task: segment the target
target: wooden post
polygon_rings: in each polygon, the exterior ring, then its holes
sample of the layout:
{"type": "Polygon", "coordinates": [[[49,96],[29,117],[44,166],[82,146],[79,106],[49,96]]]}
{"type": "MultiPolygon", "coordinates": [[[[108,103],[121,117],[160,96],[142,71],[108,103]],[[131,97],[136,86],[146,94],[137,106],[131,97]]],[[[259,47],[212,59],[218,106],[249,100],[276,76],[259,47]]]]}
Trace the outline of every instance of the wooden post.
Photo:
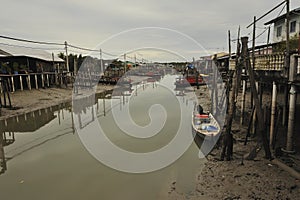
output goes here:
{"type": "Polygon", "coordinates": [[[126,62],[126,54],[124,54],[124,75],[126,72],[127,65],[126,62]]]}
{"type": "Polygon", "coordinates": [[[269,54],[269,50],[267,49],[269,49],[270,37],[270,25],[268,28],[267,42],[267,47],[266,45],[267,51],[266,55],[267,54],[269,54]]]}
{"type": "Polygon", "coordinates": [[[263,115],[258,95],[255,84],[255,81],[253,69],[250,64],[250,61],[248,55],[249,55],[248,48],[248,37],[243,37],[242,40],[242,52],[245,57],[245,60],[246,68],[248,71],[249,79],[253,94],[254,102],[255,105],[258,125],[258,131],[261,136],[262,141],[265,152],[265,156],[267,159],[271,159],[271,154],[266,132],[264,132],[265,127],[264,129],[263,115]]]}
{"type": "Polygon", "coordinates": [[[104,76],[104,71],[103,62],[102,53],[102,49],[100,49],[100,72],[103,73],[104,76]]]}
{"type": "Polygon", "coordinates": [[[229,56],[229,60],[231,57],[231,34],[229,29],[228,32],[228,44],[229,56]]]}
{"type": "Polygon", "coordinates": [[[31,90],[32,89],[31,84],[30,74],[28,74],[27,78],[27,82],[29,90],[31,90]]]}
{"type": "Polygon", "coordinates": [[[106,116],[106,112],[105,101],[105,96],[103,99],[103,112],[104,116],[106,116]]]}
{"type": "Polygon", "coordinates": [[[68,47],[67,41],[65,41],[65,46],[66,60],[66,64],[67,72],[69,72],[69,66],[68,53],[67,47],[68,47]]]}
{"type": "Polygon", "coordinates": [[[253,32],[252,47],[252,68],[254,71],[255,67],[255,47],[256,31],[256,16],[254,16],[253,28],[253,32]]]}
{"type": "Polygon", "coordinates": [[[271,108],[271,114],[270,131],[270,146],[273,147],[274,145],[274,133],[275,123],[276,107],[277,88],[276,83],[277,82],[273,81],[272,97],[271,108]]]}
{"type": "MultiPolygon", "coordinates": [[[[221,160],[224,160],[226,153],[226,160],[231,160],[231,158],[233,151],[233,137],[231,132],[231,128],[236,108],[236,103],[238,88],[237,90],[238,86],[239,75],[240,75],[239,71],[241,71],[240,66],[239,60],[240,52],[240,44],[239,40],[240,28],[239,26],[238,33],[238,41],[237,45],[236,62],[236,67],[232,77],[232,88],[231,92],[229,88],[228,87],[229,97],[230,101],[228,101],[228,113],[226,117],[226,127],[223,140],[223,146],[221,154],[221,160]]],[[[226,86],[229,87],[229,85],[226,86]]]]}
{"type": "Polygon", "coordinates": [[[35,81],[36,89],[38,89],[38,85],[37,74],[35,74],[35,81]]]}
{"type": "Polygon", "coordinates": [[[49,74],[47,72],[46,77],[47,83],[47,87],[50,87],[49,74]]]}
{"type": "Polygon", "coordinates": [[[286,84],[284,84],[284,95],[283,99],[284,97],[283,104],[282,119],[282,125],[284,126],[286,125],[287,113],[287,109],[288,93],[288,85],[286,84]]]}
{"type": "Polygon", "coordinates": [[[44,75],[42,71],[41,76],[42,84],[42,88],[45,88],[44,79],[44,75]]]}
{"type": "Polygon", "coordinates": [[[12,93],[13,92],[15,92],[14,77],[14,75],[12,75],[11,78],[12,93]]]}
{"type": "Polygon", "coordinates": [[[0,157],[1,161],[0,165],[1,163],[1,168],[2,168],[0,172],[1,173],[6,171],[7,169],[6,161],[5,156],[4,147],[3,143],[4,145],[3,136],[3,132],[4,131],[0,130],[0,157]]]}
{"type": "Polygon", "coordinates": [[[242,126],[244,122],[245,107],[246,95],[246,80],[243,80],[243,84],[242,97],[241,108],[241,112],[240,125],[242,126]]]}
{"type": "Polygon", "coordinates": [[[23,83],[22,76],[21,74],[19,78],[20,82],[20,88],[22,92],[23,90],[23,83]]]}
{"type": "Polygon", "coordinates": [[[71,111],[70,112],[71,116],[72,130],[73,134],[75,134],[75,129],[74,122],[74,118],[73,114],[74,116],[73,110],[73,106],[71,106],[71,111]]]}

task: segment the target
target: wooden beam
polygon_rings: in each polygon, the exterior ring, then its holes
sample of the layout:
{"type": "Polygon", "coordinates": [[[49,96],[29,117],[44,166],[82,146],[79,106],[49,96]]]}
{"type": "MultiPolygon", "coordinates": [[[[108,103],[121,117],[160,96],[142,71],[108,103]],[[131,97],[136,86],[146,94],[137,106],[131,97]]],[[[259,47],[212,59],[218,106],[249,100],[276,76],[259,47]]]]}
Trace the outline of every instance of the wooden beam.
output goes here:
{"type": "Polygon", "coordinates": [[[242,52],[244,63],[248,72],[250,85],[252,90],[254,101],[254,106],[255,104],[258,126],[258,132],[261,136],[263,145],[265,152],[265,156],[267,159],[271,159],[271,154],[266,132],[265,133],[264,117],[259,99],[257,90],[255,84],[255,79],[253,69],[251,66],[249,57],[248,46],[248,37],[243,37],[241,38],[242,42],[242,52]]]}

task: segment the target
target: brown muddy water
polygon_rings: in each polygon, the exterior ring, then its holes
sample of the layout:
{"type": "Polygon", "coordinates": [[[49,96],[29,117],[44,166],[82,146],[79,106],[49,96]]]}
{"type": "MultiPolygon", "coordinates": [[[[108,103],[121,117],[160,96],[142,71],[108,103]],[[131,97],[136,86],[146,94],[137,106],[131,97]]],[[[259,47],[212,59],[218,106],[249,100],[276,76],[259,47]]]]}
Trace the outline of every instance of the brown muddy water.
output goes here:
{"type": "MultiPolygon", "coordinates": [[[[191,113],[186,113],[181,118],[175,105],[194,105],[187,96],[175,96],[171,99],[164,94],[169,92],[159,85],[163,82],[174,84],[175,77],[168,76],[156,83],[144,83],[133,87],[128,96],[119,96],[118,92],[109,99],[96,99],[92,106],[76,112],[71,112],[72,108],[69,104],[64,104],[21,115],[1,122],[1,128],[3,132],[4,152],[7,170],[0,175],[0,190],[1,200],[34,199],[52,200],[81,199],[98,199],[113,200],[118,199],[127,200],[142,199],[146,200],[161,199],[166,199],[172,185],[176,185],[176,190],[187,195],[195,190],[195,181],[196,175],[203,166],[206,158],[199,158],[199,148],[193,141],[182,156],[173,163],[161,169],[146,173],[128,173],[111,168],[103,164],[90,154],[79,137],[80,131],[74,131],[77,125],[77,129],[88,127],[90,121],[97,120],[106,132],[108,138],[118,146],[129,151],[140,153],[156,150],[162,148],[174,138],[178,128],[177,119],[182,120],[184,125],[184,134],[191,134],[191,113]],[[158,134],[145,140],[131,137],[123,133],[116,125],[112,117],[113,107],[116,107],[115,114],[121,114],[128,104],[133,121],[142,126],[147,125],[151,120],[146,111],[154,104],[160,104],[164,106],[168,117],[158,134]],[[142,99],[136,102],[138,98],[142,99]]],[[[151,116],[160,120],[160,114],[151,116]]],[[[122,162],[129,162],[125,156],[122,162]]],[[[100,146],[99,151],[107,151],[100,146]]]]}

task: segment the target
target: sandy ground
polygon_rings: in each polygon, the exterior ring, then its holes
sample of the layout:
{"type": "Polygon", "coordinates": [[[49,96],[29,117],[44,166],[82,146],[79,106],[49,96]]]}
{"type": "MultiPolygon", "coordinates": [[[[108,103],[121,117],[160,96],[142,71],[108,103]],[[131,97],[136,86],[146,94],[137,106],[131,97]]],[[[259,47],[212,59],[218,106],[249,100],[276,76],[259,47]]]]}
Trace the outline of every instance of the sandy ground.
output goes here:
{"type": "MultiPolygon", "coordinates": [[[[36,90],[36,89],[31,90],[17,91],[13,93],[10,93],[11,100],[13,109],[6,108],[2,108],[1,111],[0,120],[6,118],[35,110],[60,104],[61,103],[71,101],[72,99],[73,90],[71,86],[67,88],[54,88],[40,89],[36,90]]],[[[99,85],[96,92],[99,93],[103,91],[113,89],[113,86],[109,85],[99,85]]]]}

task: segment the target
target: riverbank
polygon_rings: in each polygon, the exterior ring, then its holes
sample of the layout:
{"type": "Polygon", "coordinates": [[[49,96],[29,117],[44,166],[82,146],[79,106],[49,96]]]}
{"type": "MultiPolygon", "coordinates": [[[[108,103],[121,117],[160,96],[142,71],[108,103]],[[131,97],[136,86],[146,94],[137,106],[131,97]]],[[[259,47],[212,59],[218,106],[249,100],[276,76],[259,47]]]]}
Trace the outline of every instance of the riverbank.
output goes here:
{"type": "MultiPolygon", "coordinates": [[[[241,94],[239,94],[237,104],[237,114],[232,126],[232,130],[234,139],[233,154],[233,159],[230,161],[220,161],[221,148],[215,148],[207,157],[207,161],[202,169],[194,176],[196,182],[193,193],[185,194],[176,190],[176,180],[170,183],[170,187],[168,199],[173,200],[186,200],[184,199],[197,200],[242,199],[298,199],[300,194],[300,181],[287,172],[281,169],[271,161],[264,158],[264,150],[260,148],[254,160],[246,160],[242,158],[249,153],[257,144],[257,138],[249,138],[247,145],[244,145],[245,137],[247,133],[247,122],[242,127],[240,124],[241,94]]],[[[271,97],[271,91],[266,91],[263,96],[263,105],[270,105],[271,97]]],[[[250,95],[248,91],[246,98],[246,111],[250,111],[250,95]]],[[[203,94],[207,93],[207,89],[202,88],[196,93],[203,94]]],[[[283,101],[282,94],[278,94],[278,99],[280,105],[283,101]]],[[[249,118],[250,113],[246,112],[245,119],[249,118]]],[[[208,95],[207,95],[202,98],[208,98],[208,95]]]]}
{"type": "Polygon", "coordinates": [[[182,200],[187,199],[196,200],[243,199],[298,199],[300,192],[300,180],[295,179],[288,173],[282,170],[271,162],[271,161],[264,159],[264,151],[260,150],[257,156],[254,160],[243,160],[242,156],[250,152],[250,149],[256,145],[256,140],[251,140],[245,147],[243,143],[242,136],[246,134],[245,129],[241,129],[240,130],[236,123],[233,127],[233,131],[236,131],[233,157],[233,161],[220,161],[221,148],[213,150],[208,157],[204,167],[199,173],[195,175],[196,182],[193,194],[184,194],[176,191],[176,186],[172,185],[169,194],[169,199],[176,200],[182,200]]]}
{"type": "MultiPolygon", "coordinates": [[[[9,94],[11,99],[13,109],[6,108],[2,108],[1,111],[0,120],[14,116],[26,113],[36,110],[56,105],[66,102],[71,102],[72,98],[73,89],[71,87],[65,88],[60,88],[52,87],[54,88],[38,89],[26,90],[22,91],[18,91],[9,94]]],[[[96,93],[100,93],[104,91],[113,89],[113,85],[98,85],[96,93]]]]}

